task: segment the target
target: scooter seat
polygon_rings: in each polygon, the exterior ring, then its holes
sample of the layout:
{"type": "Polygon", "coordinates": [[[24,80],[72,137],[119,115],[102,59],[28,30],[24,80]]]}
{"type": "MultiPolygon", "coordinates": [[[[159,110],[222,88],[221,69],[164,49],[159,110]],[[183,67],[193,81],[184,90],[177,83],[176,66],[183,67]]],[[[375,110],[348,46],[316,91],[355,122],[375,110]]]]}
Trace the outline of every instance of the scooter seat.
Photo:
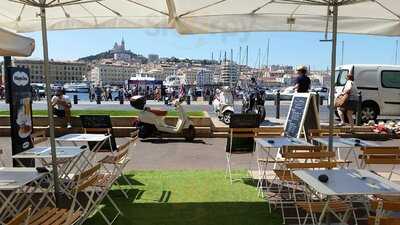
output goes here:
{"type": "Polygon", "coordinates": [[[166,116],[167,114],[167,110],[154,108],[150,108],[147,110],[158,116],[166,116]]]}

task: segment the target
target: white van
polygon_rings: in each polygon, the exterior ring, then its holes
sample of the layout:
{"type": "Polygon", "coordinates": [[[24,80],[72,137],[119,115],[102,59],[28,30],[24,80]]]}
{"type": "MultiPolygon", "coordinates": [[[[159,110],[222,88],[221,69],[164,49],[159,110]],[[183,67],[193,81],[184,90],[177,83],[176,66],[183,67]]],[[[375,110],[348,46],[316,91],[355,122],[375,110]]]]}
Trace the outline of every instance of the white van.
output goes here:
{"type": "Polygon", "coordinates": [[[378,115],[383,116],[400,116],[400,66],[396,65],[371,65],[356,64],[352,65],[344,65],[336,68],[336,84],[335,95],[339,94],[341,92],[346,81],[346,77],[349,72],[353,73],[354,77],[354,83],[358,91],[361,92],[362,100],[362,118],[363,122],[376,119],[378,115]]]}

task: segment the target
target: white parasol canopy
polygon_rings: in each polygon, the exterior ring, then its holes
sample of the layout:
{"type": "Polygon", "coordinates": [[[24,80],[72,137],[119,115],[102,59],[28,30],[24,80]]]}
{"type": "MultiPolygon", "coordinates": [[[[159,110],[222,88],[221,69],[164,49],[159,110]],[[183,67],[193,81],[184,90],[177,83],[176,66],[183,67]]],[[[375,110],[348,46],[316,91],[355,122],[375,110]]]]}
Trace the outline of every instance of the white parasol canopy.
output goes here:
{"type": "MultiPolygon", "coordinates": [[[[184,0],[48,0],[44,1],[38,0],[0,0],[0,27],[5,27],[18,32],[41,31],[40,8],[40,2],[44,2],[50,6],[46,9],[47,23],[48,30],[99,28],[175,28],[180,33],[184,34],[251,31],[298,31],[323,32],[332,30],[332,24],[327,22],[328,11],[326,6],[334,0],[253,0],[249,1],[237,0],[200,0],[196,1],[184,0]]],[[[393,36],[400,35],[400,1],[396,0],[336,0],[340,8],[338,18],[338,33],[368,34],[393,36]]]]}
{"type": "Polygon", "coordinates": [[[30,56],[32,53],[35,47],[35,43],[33,39],[19,35],[9,31],[0,28],[0,56],[30,56]]]}

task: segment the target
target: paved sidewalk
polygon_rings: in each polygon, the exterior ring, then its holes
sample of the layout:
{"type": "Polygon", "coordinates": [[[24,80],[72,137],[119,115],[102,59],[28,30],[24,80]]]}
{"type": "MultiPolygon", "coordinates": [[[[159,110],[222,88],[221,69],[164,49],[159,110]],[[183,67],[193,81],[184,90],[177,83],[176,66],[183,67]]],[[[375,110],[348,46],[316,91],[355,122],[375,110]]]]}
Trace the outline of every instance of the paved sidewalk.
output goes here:
{"type": "MultiPolygon", "coordinates": [[[[189,170],[187,169],[196,170],[206,169],[215,170],[224,170],[226,165],[225,151],[226,139],[220,138],[198,139],[193,143],[184,142],[183,139],[156,139],[143,141],[139,141],[137,145],[132,148],[130,155],[131,160],[127,166],[126,170],[189,170]]],[[[245,169],[249,168],[250,159],[249,155],[234,155],[232,162],[232,169],[245,169]]],[[[0,138],[0,148],[4,149],[5,153],[5,158],[8,163],[8,167],[10,165],[11,149],[11,138],[0,138]]],[[[117,139],[117,144],[125,142],[124,138],[117,139]]],[[[253,165],[255,168],[255,159],[252,159],[253,165]]]]}

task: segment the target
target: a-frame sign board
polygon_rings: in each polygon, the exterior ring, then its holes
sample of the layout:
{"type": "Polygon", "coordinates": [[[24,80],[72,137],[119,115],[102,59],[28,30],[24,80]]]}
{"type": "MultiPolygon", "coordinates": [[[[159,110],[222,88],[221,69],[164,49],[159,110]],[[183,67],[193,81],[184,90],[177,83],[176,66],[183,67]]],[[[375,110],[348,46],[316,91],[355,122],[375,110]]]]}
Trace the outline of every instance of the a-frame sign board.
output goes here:
{"type": "Polygon", "coordinates": [[[319,112],[317,108],[316,101],[316,97],[314,94],[306,93],[295,93],[292,99],[287,117],[284,128],[284,136],[291,137],[300,138],[303,131],[304,137],[307,138],[308,131],[311,129],[320,129],[320,123],[319,112]]]}

